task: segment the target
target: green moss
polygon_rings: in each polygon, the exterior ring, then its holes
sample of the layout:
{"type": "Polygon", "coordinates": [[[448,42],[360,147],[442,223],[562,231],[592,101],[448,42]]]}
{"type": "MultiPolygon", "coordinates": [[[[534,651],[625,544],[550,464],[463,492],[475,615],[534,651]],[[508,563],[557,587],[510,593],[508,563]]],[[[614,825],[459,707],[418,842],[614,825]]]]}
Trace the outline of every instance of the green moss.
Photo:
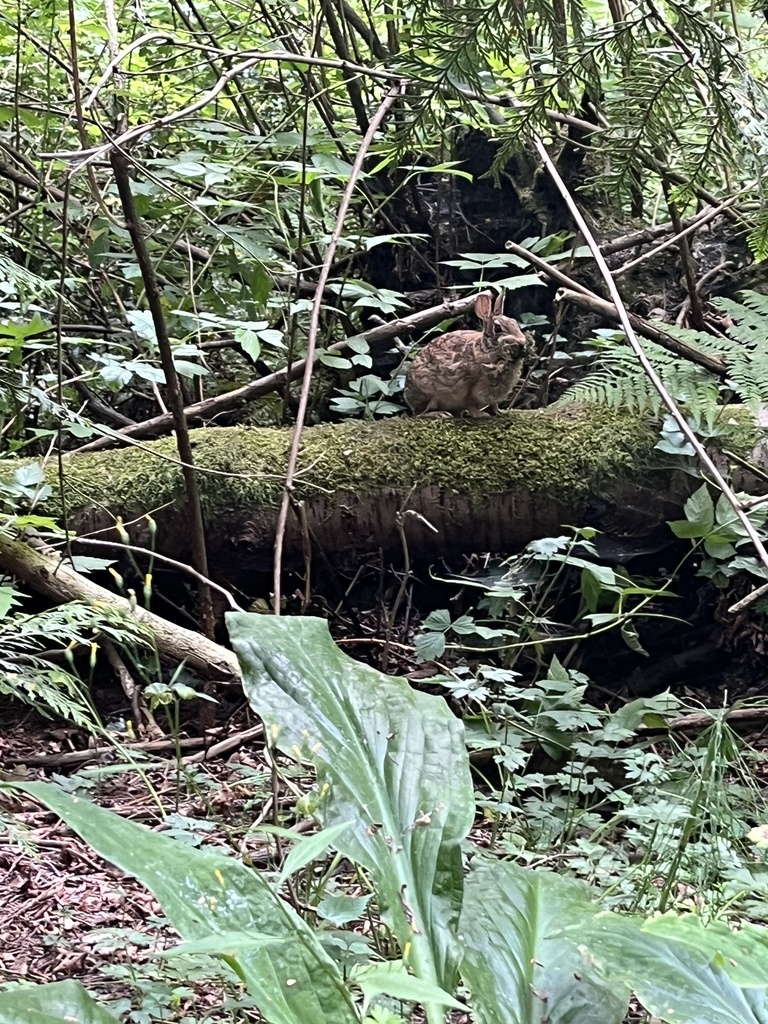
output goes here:
{"type": "MultiPolygon", "coordinates": [[[[344,492],[366,495],[390,489],[406,494],[413,487],[427,486],[480,498],[520,487],[568,501],[582,496],[607,475],[634,468],[648,458],[657,437],[656,428],[636,418],[605,409],[570,409],[565,412],[519,411],[487,420],[438,420],[405,418],[379,423],[352,422],[308,428],[303,433],[296,496],[310,501],[321,494],[344,492]]],[[[249,508],[264,511],[279,504],[291,441],[290,429],[236,427],[192,430],[191,437],[205,512],[208,519],[249,508]]],[[[104,506],[114,514],[132,515],[182,501],[184,486],[173,439],[165,439],[134,448],[84,454],[66,460],[66,497],[71,510],[104,506]]]]}

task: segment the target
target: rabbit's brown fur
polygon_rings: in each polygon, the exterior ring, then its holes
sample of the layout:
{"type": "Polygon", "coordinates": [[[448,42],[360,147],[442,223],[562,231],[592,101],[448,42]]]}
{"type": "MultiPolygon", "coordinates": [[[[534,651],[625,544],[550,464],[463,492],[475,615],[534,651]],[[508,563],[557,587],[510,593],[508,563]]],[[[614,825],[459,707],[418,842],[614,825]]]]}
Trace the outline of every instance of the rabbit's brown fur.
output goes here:
{"type": "Polygon", "coordinates": [[[498,403],[507,397],[519,379],[528,342],[516,320],[502,315],[503,295],[498,296],[493,307],[489,293],[480,293],[475,302],[475,313],[483,323],[483,331],[463,330],[453,331],[439,336],[427,344],[414,359],[407,372],[404,395],[408,405],[416,416],[442,411],[452,413],[466,412],[473,417],[489,415],[482,411],[489,406],[498,413],[498,403]]]}

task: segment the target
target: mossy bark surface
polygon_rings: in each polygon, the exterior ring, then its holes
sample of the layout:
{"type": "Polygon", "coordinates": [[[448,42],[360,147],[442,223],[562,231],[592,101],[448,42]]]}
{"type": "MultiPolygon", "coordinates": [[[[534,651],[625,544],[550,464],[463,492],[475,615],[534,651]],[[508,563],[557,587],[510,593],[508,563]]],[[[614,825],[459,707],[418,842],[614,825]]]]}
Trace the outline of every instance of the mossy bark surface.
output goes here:
{"type": "MultiPolygon", "coordinates": [[[[684,473],[669,468],[680,463],[654,452],[659,428],[640,418],[604,409],[568,407],[561,411],[516,411],[486,420],[439,420],[403,418],[377,423],[351,422],[307,428],[303,433],[298,475],[293,497],[303,510],[290,518],[287,539],[287,557],[302,559],[302,534],[310,539],[314,552],[351,560],[362,551],[400,549],[402,538],[396,522],[397,512],[414,511],[434,525],[436,534],[416,516],[405,516],[407,541],[427,557],[450,550],[511,550],[537,536],[561,531],[563,524],[602,526],[625,517],[625,529],[637,531],[637,521],[659,524],[663,516],[674,513],[688,487],[684,473]]],[[[234,427],[202,429],[191,432],[214,573],[268,569],[291,440],[291,429],[234,427]]],[[[70,521],[80,532],[105,529],[118,517],[139,523],[130,532],[138,542],[149,537],[141,519],[149,514],[158,522],[157,548],[175,557],[187,557],[189,536],[182,481],[173,439],[165,439],[134,448],[71,456],[65,462],[65,495],[70,521]]]]}

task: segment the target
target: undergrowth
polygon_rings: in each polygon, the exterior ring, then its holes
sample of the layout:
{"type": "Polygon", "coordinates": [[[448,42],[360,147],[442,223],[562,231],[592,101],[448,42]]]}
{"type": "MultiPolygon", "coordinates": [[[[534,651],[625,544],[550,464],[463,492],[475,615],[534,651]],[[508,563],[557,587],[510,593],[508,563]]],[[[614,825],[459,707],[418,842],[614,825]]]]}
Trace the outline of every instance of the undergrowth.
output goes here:
{"type": "MultiPolygon", "coordinates": [[[[726,335],[680,328],[669,324],[658,324],[664,332],[683,341],[704,355],[721,359],[726,372],[720,377],[694,362],[684,359],[655,342],[643,339],[641,345],[672,398],[684,408],[693,424],[711,427],[722,413],[723,398],[734,395],[749,408],[756,408],[768,401],[768,297],[753,291],[743,291],[740,302],[726,298],[715,299],[726,335]]],[[[651,414],[661,414],[663,406],[659,395],[641,368],[634,353],[625,343],[621,332],[606,329],[598,331],[587,344],[594,353],[593,366],[585,377],[571,386],[561,398],[558,404],[579,403],[604,405],[611,408],[651,414]]]]}

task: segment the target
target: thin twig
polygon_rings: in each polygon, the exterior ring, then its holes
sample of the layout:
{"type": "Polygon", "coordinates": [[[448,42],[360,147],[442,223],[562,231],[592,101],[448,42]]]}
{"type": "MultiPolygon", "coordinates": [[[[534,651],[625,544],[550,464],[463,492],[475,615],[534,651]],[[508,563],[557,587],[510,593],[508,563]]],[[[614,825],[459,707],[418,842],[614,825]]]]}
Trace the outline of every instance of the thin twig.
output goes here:
{"type": "MultiPolygon", "coordinates": [[[[561,285],[556,297],[558,302],[568,301],[583,308],[591,309],[608,319],[621,320],[617,307],[596,294],[539,257],[513,242],[507,241],[504,248],[523,258],[542,273],[561,285]]],[[[727,372],[727,368],[719,357],[709,356],[678,338],[672,336],[657,325],[644,320],[634,314],[628,314],[631,322],[636,331],[677,355],[685,358],[721,376],[727,372]]]]}
{"type": "Polygon", "coordinates": [[[542,141],[537,136],[534,140],[537,151],[590,249],[618,312],[620,321],[629,343],[648,378],[684,435],[726,498],[751,541],[762,564],[768,569],[768,553],[756,529],[741,507],[739,500],[700,441],[659,377],[638,339],[615,282],[597,243],[586,221],[550,157],[542,141]]]}
{"type": "MultiPolygon", "coordinates": [[[[292,381],[302,376],[306,369],[307,359],[300,359],[290,365],[232,391],[206,399],[185,408],[187,420],[202,420],[281,389],[287,380],[292,381]]],[[[474,293],[457,300],[446,301],[437,306],[374,327],[353,337],[366,341],[373,348],[391,341],[400,333],[404,334],[428,328],[445,319],[463,315],[472,309],[476,297],[474,293]]],[[[68,455],[103,449],[118,441],[160,434],[174,426],[170,414],[163,414],[119,430],[103,429],[105,436],[87,443],[68,455]]],[[[329,355],[346,351],[351,337],[328,346],[325,350],[329,355]]],[[[315,301],[323,301],[323,290],[314,288],[315,301]]]]}
{"type": "Polygon", "coordinates": [[[308,334],[306,359],[296,423],[294,429],[283,494],[277,524],[274,552],[273,589],[273,609],[275,615],[280,615],[282,555],[287,517],[297,466],[302,433],[306,416],[323,295],[349,206],[368,150],[380,125],[402,91],[403,86],[398,81],[389,91],[371,120],[368,130],[361,143],[350,173],[349,179],[340,203],[333,232],[330,238],[318,280],[316,296],[313,301],[308,334]]]}
{"type": "MultiPolygon", "coordinates": [[[[173,358],[173,353],[153,264],[148,250],[131,188],[127,160],[121,151],[115,149],[109,154],[128,232],[131,239],[143,280],[147,302],[152,318],[176,435],[176,442],[181,463],[192,529],[192,551],[195,568],[206,581],[209,575],[202,510],[188,426],[185,415],[183,398],[173,358]]],[[[214,633],[214,621],[210,589],[206,582],[198,581],[203,631],[212,640],[214,633]]]]}
{"type": "Polygon", "coordinates": [[[614,279],[626,273],[659,253],[676,244],[684,237],[694,232],[714,219],[737,202],[740,194],[736,194],[716,207],[709,208],[699,216],[688,221],[683,229],[666,240],[635,259],[628,262],[613,272],[614,279]]]}

